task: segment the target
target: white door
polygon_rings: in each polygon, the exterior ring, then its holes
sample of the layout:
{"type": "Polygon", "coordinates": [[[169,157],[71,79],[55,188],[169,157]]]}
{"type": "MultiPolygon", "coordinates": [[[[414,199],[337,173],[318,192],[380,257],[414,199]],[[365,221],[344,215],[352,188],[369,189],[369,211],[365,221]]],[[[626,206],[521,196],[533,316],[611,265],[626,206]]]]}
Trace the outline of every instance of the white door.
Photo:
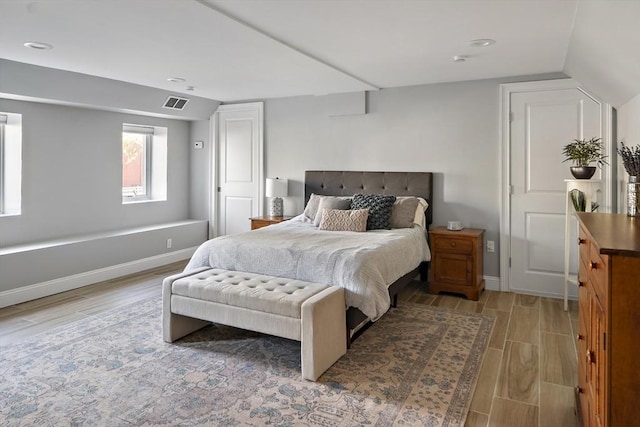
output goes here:
{"type": "Polygon", "coordinates": [[[216,112],[216,140],[217,152],[214,175],[216,179],[214,186],[217,190],[216,205],[212,212],[217,213],[214,219],[216,226],[215,235],[233,234],[250,230],[250,217],[262,214],[263,184],[263,103],[250,103],[245,104],[221,105],[216,112]]]}
{"type": "MultiPolygon", "coordinates": [[[[564,295],[564,249],[566,194],[565,179],[572,179],[569,169],[570,163],[563,163],[562,147],[577,138],[605,137],[602,123],[603,107],[601,103],[576,87],[566,89],[514,92],[510,93],[510,180],[512,193],[510,200],[510,275],[508,280],[510,291],[559,297],[564,295]]],[[[571,245],[573,249],[571,265],[577,266],[576,245],[571,245]]],[[[593,179],[606,179],[605,175],[599,169],[593,179]]],[[[572,287],[570,296],[576,296],[576,289],[572,287]]]]}

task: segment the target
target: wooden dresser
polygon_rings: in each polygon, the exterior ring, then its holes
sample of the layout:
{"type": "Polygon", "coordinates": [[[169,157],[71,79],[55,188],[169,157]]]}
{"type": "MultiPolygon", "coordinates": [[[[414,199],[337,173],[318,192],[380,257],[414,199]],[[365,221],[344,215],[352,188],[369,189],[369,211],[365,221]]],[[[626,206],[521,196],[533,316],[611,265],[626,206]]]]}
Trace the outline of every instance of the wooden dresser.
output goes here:
{"type": "Polygon", "coordinates": [[[640,218],[634,218],[619,214],[578,213],[580,262],[578,279],[579,315],[578,331],[576,336],[578,357],[578,385],[576,389],[576,401],[579,419],[585,427],[610,427],[640,425],[640,218]]]}
{"type": "Polygon", "coordinates": [[[483,238],[484,230],[480,229],[467,228],[457,231],[451,231],[443,227],[435,227],[429,231],[431,242],[431,275],[427,289],[431,293],[447,292],[463,294],[469,299],[477,301],[484,287],[483,270],[483,238]]]}

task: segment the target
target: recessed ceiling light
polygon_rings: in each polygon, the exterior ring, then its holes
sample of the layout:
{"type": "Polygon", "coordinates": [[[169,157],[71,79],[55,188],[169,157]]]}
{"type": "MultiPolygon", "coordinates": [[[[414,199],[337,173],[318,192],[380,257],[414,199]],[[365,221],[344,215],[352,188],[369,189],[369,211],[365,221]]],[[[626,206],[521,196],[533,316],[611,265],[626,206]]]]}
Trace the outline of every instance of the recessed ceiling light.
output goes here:
{"type": "Polygon", "coordinates": [[[454,62],[465,62],[468,56],[464,55],[457,55],[453,57],[454,62]]]}
{"type": "Polygon", "coordinates": [[[187,81],[183,78],[177,77],[172,77],[167,79],[170,82],[177,83],[181,83],[187,81]]]}
{"type": "Polygon", "coordinates": [[[23,45],[26,47],[39,50],[49,50],[53,48],[53,45],[41,42],[25,42],[23,45]]]}
{"type": "Polygon", "coordinates": [[[468,44],[474,47],[486,47],[496,43],[496,41],[492,39],[479,39],[471,40],[468,44]]]}

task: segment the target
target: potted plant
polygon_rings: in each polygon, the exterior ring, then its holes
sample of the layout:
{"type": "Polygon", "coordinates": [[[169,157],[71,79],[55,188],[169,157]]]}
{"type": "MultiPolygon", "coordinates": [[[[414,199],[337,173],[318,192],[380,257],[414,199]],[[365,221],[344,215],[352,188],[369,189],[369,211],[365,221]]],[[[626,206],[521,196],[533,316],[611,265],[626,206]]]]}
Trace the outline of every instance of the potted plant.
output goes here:
{"type": "Polygon", "coordinates": [[[604,164],[608,164],[605,157],[602,153],[603,145],[600,138],[592,138],[590,139],[575,139],[570,143],[564,146],[562,154],[567,158],[562,162],[572,161],[574,165],[570,169],[573,176],[577,179],[590,179],[594,174],[596,170],[596,166],[590,166],[593,161],[600,167],[604,164]]]}
{"type": "Polygon", "coordinates": [[[621,148],[617,150],[622,159],[623,166],[629,175],[629,180],[627,184],[627,214],[630,216],[640,216],[640,146],[636,146],[632,148],[626,147],[622,141],[621,144],[621,148]]]}

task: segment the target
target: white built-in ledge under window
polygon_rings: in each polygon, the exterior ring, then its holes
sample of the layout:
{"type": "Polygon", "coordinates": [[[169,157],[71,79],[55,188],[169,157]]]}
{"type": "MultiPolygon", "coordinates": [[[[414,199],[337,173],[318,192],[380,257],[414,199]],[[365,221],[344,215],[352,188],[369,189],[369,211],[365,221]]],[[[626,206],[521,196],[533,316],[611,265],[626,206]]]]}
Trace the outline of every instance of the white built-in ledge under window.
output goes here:
{"type": "Polygon", "coordinates": [[[22,159],[22,115],[13,113],[0,112],[0,216],[21,215],[21,195],[22,159]]]}
{"type": "Polygon", "coordinates": [[[129,203],[166,200],[167,196],[167,127],[160,127],[128,124],[124,124],[122,134],[122,203],[129,203]]]}

